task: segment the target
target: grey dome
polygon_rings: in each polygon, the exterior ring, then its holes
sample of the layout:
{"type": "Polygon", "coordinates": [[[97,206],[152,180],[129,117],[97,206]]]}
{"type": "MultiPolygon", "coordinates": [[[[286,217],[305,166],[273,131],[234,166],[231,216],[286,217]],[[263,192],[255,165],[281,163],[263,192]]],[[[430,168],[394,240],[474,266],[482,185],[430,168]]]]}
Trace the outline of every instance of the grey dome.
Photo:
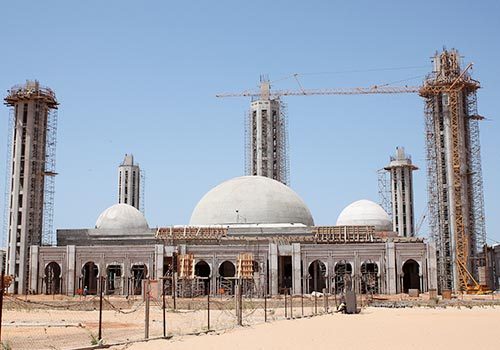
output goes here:
{"type": "Polygon", "coordinates": [[[354,202],[349,205],[342,211],[338,217],[336,225],[339,226],[375,226],[375,231],[393,231],[392,222],[389,216],[381,206],[370,200],[363,199],[354,202]]]}
{"type": "Polygon", "coordinates": [[[148,224],[143,214],[133,206],[126,204],[115,204],[102,212],[98,218],[96,224],[96,229],[148,229],[148,224]]]}
{"type": "Polygon", "coordinates": [[[208,192],[198,203],[194,209],[190,221],[190,225],[221,225],[244,224],[283,224],[298,223],[313,227],[314,222],[309,209],[298,195],[291,189],[282,183],[267,177],[257,176],[242,176],[225,181],[208,192]]]}

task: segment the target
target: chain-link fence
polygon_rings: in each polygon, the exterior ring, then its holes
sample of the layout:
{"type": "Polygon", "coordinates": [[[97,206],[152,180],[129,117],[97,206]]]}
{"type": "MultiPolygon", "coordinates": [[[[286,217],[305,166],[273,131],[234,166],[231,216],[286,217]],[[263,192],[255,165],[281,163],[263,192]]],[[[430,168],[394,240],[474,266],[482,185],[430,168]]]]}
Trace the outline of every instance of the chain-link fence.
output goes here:
{"type": "Polygon", "coordinates": [[[100,343],[111,344],[150,338],[177,336],[229,329],[242,325],[251,325],[278,320],[313,316],[334,311],[339,301],[336,297],[318,293],[310,295],[290,295],[289,290],[283,290],[281,295],[270,298],[244,294],[237,285],[232,294],[206,295],[193,296],[189,298],[173,295],[163,296],[159,293],[152,293],[149,282],[145,281],[144,295],[131,296],[95,295],[80,296],[46,295],[30,295],[25,297],[5,296],[3,301],[1,337],[2,349],[75,349],[100,343]]]}

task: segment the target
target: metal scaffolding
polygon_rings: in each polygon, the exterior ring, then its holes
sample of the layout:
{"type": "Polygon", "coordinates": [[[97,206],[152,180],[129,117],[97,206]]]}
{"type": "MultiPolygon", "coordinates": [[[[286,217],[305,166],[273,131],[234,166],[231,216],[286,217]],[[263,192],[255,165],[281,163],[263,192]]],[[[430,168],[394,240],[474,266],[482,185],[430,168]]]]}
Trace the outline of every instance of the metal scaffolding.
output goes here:
{"type": "Polygon", "coordinates": [[[480,86],[479,82],[473,80],[467,72],[471,65],[462,70],[460,64],[460,57],[457,50],[444,51],[434,56],[434,72],[428,76],[419,93],[425,100],[425,111],[429,207],[429,219],[431,234],[437,247],[439,286],[440,290],[468,291],[480,287],[477,282],[477,270],[479,262],[479,255],[482,250],[485,239],[484,220],[484,207],[482,185],[478,122],[482,118],[477,115],[476,92],[480,86]]]}
{"type": "Polygon", "coordinates": [[[56,163],[57,128],[58,116],[57,109],[53,109],[48,112],[47,118],[46,135],[45,151],[44,192],[42,241],[42,245],[55,245],[56,241],[56,237],[54,229],[54,207],[55,189],[56,163]]]}
{"type": "Polygon", "coordinates": [[[250,110],[245,116],[244,128],[245,138],[245,173],[248,175],[257,175],[270,177],[289,186],[288,127],[288,123],[286,109],[286,105],[278,98],[269,99],[269,85],[268,81],[262,81],[262,95],[252,101],[252,105],[250,110]]]}
{"type": "Polygon", "coordinates": [[[11,183],[12,163],[12,159],[13,134],[15,119],[15,108],[10,108],[8,120],[7,138],[6,161],[5,173],[4,202],[3,225],[3,229],[1,238],[0,243],[1,247],[6,247],[8,243],[9,222],[10,204],[11,183]]]}
{"type": "Polygon", "coordinates": [[[379,169],[377,171],[378,187],[379,203],[382,208],[387,212],[389,216],[392,216],[392,202],[391,187],[389,181],[389,174],[386,169],[379,169]]]}

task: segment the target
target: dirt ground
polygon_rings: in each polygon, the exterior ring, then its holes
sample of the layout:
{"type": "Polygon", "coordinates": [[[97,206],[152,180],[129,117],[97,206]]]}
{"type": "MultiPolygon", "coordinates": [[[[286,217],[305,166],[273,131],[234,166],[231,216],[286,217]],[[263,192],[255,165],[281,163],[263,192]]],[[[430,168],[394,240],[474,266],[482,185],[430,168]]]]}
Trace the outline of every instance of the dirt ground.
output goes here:
{"type": "Polygon", "coordinates": [[[498,327],[500,320],[500,307],[488,307],[460,308],[453,307],[441,308],[383,308],[367,307],[359,315],[332,314],[311,318],[277,321],[270,323],[238,328],[223,332],[198,336],[187,336],[174,338],[170,340],[158,340],[113,347],[114,350],[197,349],[210,350],[233,349],[244,350],[275,349],[312,349],[316,350],[325,349],[399,349],[409,350],[418,349],[500,349],[500,341],[498,327]]]}
{"type": "MultiPolygon", "coordinates": [[[[331,295],[328,299],[309,296],[294,296],[292,303],[281,296],[266,300],[247,298],[243,300],[242,320],[244,327],[237,326],[234,298],[218,296],[210,298],[210,320],[208,316],[206,297],[178,299],[175,311],[172,298],[166,298],[166,334],[174,338],[157,346],[155,342],[131,345],[133,341],[139,341],[145,338],[145,301],[140,297],[129,298],[114,296],[104,297],[102,316],[102,337],[104,344],[130,343],[117,349],[133,348],[138,349],[159,347],[188,348],[223,349],[234,343],[241,350],[248,348],[257,349],[282,348],[291,349],[314,345],[314,350],[331,347],[332,343],[343,345],[339,348],[387,349],[403,347],[407,349],[458,348],[474,345],[482,349],[491,348],[494,339],[492,326],[500,322],[500,301],[497,295],[481,296],[461,296],[450,300],[434,299],[425,294],[415,299],[403,294],[391,296],[359,296],[357,305],[363,308],[360,315],[348,315],[332,314],[324,316],[307,317],[333,311],[339,299],[331,295]],[[264,324],[264,305],[267,305],[267,319],[268,323],[264,324]],[[211,333],[207,334],[209,320],[211,333]],[[285,322],[284,318],[296,318],[285,322]],[[202,335],[190,337],[193,333],[202,335]]],[[[12,349],[74,349],[87,347],[97,342],[99,319],[99,298],[95,296],[80,297],[31,295],[19,297],[5,296],[4,301],[2,327],[2,344],[12,349]]],[[[161,337],[163,333],[163,313],[161,299],[152,299],[150,303],[149,322],[149,338],[161,337]]]]}

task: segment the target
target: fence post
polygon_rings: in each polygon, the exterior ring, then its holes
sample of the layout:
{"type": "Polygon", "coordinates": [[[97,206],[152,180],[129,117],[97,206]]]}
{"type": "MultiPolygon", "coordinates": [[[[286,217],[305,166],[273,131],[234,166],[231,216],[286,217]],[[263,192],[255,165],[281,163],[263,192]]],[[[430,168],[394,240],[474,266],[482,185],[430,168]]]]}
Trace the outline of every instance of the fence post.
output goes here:
{"type": "Polygon", "coordinates": [[[317,315],[317,294],[318,293],[314,292],[314,315],[317,315]]]}
{"type": "Polygon", "coordinates": [[[291,289],[289,289],[290,297],[290,319],[293,319],[293,293],[292,295],[291,289]]]}
{"type": "Polygon", "coordinates": [[[284,293],[284,303],[285,319],[289,318],[288,317],[287,312],[287,291],[285,288],[284,293]]]}
{"type": "Polygon", "coordinates": [[[0,343],[1,341],[1,329],[3,309],[4,288],[4,279],[5,275],[3,269],[1,273],[0,290],[0,343]]]}
{"type": "Polygon", "coordinates": [[[173,309],[176,310],[176,298],[177,290],[176,292],[177,283],[176,272],[173,272],[172,277],[172,285],[173,303],[173,309]]]}
{"type": "Polygon", "coordinates": [[[207,284],[206,293],[207,291],[207,331],[210,331],[210,277],[208,277],[207,284]]]}
{"type": "Polygon", "coordinates": [[[146,296],[145,303],[145,339],[149,339],[149,323],[150,295],[150,283],[149,279],[147,279],[145,285],[145,298],[146,296]]]}
{"type": "Polygon", "coordinates": [[[267,282],[265,287],[264,294],[264,322],[267,322],[267,282]]]}
{"type": "Polygon", "coordinates": [[[326,288],[323,288],[323,299],[324,309],[324,313],[328,313],[328,306],[327,301],[326,288]]]}
{"type": "Polygon", "coordinates": [[[99,311],[99,317],[98,336],[98,341],[101,342],[102,340],[102,319],[103,299],[103,283],[104,277],[102,276],[100,276],[100,288],[99,311]]]}
{"type": "Polygon", "coordinates": [[[301,315],[303,319],[304,316],[304,299],[303,290],[301,293],[301,315]]]}
{"type": "Polygon", "coordinates": [[[241,326],[242,324],[242,305],[241,294],[242,296],[241,289],[241,285],[238,280],[236,280],[235,297],[235,309],[237,321],[237,325],[241,326]]]}
{"type": "Polygon", "coordinates": [[[166,328],[166,311],[165,292],[165,279],[160,279],[160,280],[162,284],[162,303],[163,321],[163,336],[165,339],[167,335],[166,328]]]}

